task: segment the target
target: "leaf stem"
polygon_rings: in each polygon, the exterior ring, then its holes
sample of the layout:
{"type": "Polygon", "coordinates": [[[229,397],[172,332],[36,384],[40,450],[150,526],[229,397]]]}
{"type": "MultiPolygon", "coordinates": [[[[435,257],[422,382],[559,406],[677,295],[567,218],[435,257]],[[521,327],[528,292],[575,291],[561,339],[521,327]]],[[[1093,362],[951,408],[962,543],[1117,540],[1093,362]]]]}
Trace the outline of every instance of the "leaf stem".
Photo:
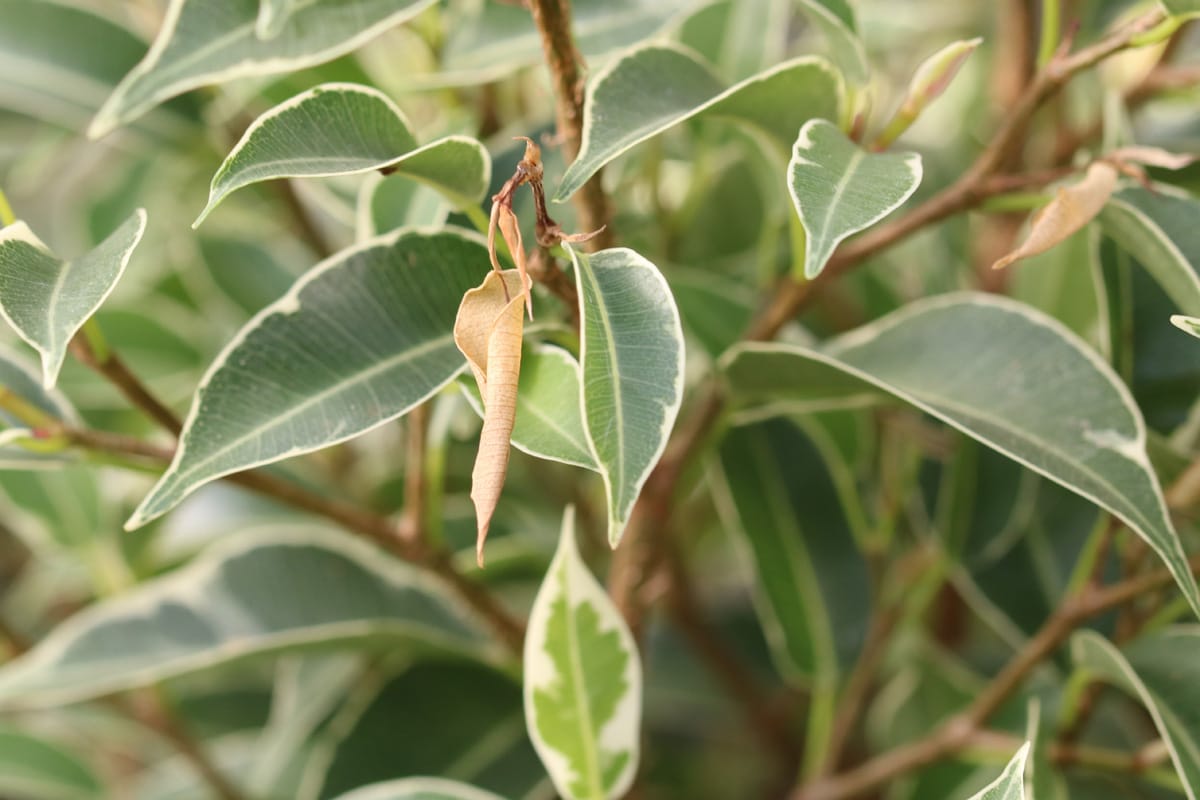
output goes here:
{"type": "Polygon", "coordinates": [[[156,397],[126,365],[108,345],[94,320],[89,320],[79,334],[72,339],[69,349],[78,360],[109,381],[132,405],[172,434],[178,436],[182,430],[182,423],[179,417],[156,397]]]}
{"type": "Polygon", "coordinates": [[[1042,0],[1041,7],[1040,34],[1037,64],[1039,70],[1047,66],[1053,57],[1058,47],[1061,34],[1061,0],[1042,0]]]}
{"type": "MultiPolygon", "coordinates": [[[[569,163],[575,159],[581,149],[584,113],[585,79],[582,70],[584,63],[575,43],[571,29],[571,0],[528,0],[528,5],[542,41],[544,58],[551,75],[556,97],[557,134],[564,151],[564,162],[569,163]]],[[[586,247],[591,251],[607,248],[614,244],[609,203],[602,186],[602,172],[598,171],[573,197],[581,230],[592,231],[603,229],[586,247]]]]}

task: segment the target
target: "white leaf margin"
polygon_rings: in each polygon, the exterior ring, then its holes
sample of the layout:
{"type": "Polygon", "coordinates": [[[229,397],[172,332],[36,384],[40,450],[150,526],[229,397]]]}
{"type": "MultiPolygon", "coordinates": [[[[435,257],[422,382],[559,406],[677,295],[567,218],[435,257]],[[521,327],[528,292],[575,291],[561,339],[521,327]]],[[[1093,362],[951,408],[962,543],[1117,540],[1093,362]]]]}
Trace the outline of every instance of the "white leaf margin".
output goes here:
{"type": "MultiPolygon", "coordinates": [[[[9,315],[6,304],[0,300],[0,317],[27,343],[40,355],[42,369],[42,387],[47,390],[54,388],[65,357],[66,343],[58,353],[55,346],[46,347],[27,334],[9,315]]],[[[0,244],[10,241],[18,241],[29,245],[59,262],[61,266],[55,292],[51,299],[51,308],[69,273],[80,259],[63,259],[56,255],[28,226],[24,221],[19,220],[13,224],[0,229],[0,244]]],[[[99,309],[115,289],[125,271],[134,251],[142,240],[147,226],[148,217],[145,208],[139,208],[116,228],[101,244],[105,243],[133,218],[138,220],[134,234],[128,246],[122,251],[115,276],[106,289],[92,305],[85,316],[84,322],[99,309]]]]}
{"type": "MultiPolygon", "coordinates": [[[[841,360],[837,354],[842,350],[865,345],[885,335],[894,327],[928,311],[963,304],[993,307],[1016,314],[1062,338],[1095,367],[1111,384],[1132,419],[1136,434],[1134,439],[1095,445],[1110,450],[1142,467],[1149,476],[1163,527],[1170,532],[1176,531],[1170,520],[1161,486],[1146,452],[1147,433],[1144,419],[1129,389],[1105,360],[1060,321],[1031,307],[1003,296],[976,292],[952,292],[915,301],[882,318],[836,338],[823,351],[804,347],[804,357],[839,370],[927,412],[972,438],[979,439],[962,424],[943,418],[924,401],[841,360]]],[[[1123,514],[1118,514],[1091,494],[1064,483],[1037,466],[987,439],[986,445],[1025,467],[1085,498],[1129,523],[1123,514]]],[[[776,343],[746,343],[730,349],[720,361],[722,371],[739,352],[795,353],[797,345],[776,343]]],[[[1200,595],[1193,574],[1188,570],[1176,571],[1169,562],[1165,564],[1178,583],[1192,586],[1193,597],[1200,595]]],[[[1173,539],[1179,561],[1186,565],[1187,559],[1177,534],[1173,539]]],[[[776,415],[792,409],[785,401],[770,404],[776,415]]],[[[1199,616],[1200,608],[1192,607],[1199,616]]]]}
{"type": "MultiPolygon", "coordinates": [[[[433,597],[480,632],[479,657],[491,663],[502,664],[503,652],[487,637],[480,615],[446,590],[438,580],[407,563],[381,555],[382,551],[366,541],[338,531],[313,527],[275,526],[263,528],[260,536],[227,537],[220,540],[183,568],[141,584],[134,593],[114,598],[105,604],[90,606],[60,624],[27,655],[4,666],[28,671],[55,661],[75,640],[74,635],[115,616],[152,610],[166,600],[191,599],[204,606],[208,599],[198,592],[205,582],[213,577],[226,561],[256,549],[267,547],[318,547],[337,553],[393,586],[415,588],[433,597]]],[[[159,681],[162,676],[196,672],[266,650],[284,648],[294,643],[361,633],[367,630],[360,619],[306,626],[304,634],[263,635],[252,637],[255,647],[239,647],[237,640],[207,651],[207,655],[179,658],[168,667],[157,665],[125,673],[120,681],[97,679],[85,695],[69,687],[56,693],[39,691],[37,707],[71,703],[103,693],[159,681]],[[312,633],[321,630],[319,638],[312,633]]],[[[454,651],[463,651],[463,644],[452,637],[435,634],[431,626],[421,626],[421,636],[454,651]]],[[[412,622],[392,623],[396,632],[408,632],[418,628],[412,622]]]]}
{"type": "Polygon", "coordinates": [[[400,22],[413,18],[435,4],[438,0],[419,0],[363,29],[356,35],[324,49],[294,57],[278,57],[262,60],[246,59],[223,70],[205,73],[171,83],[151,94],[145,103],[118,113],[129,86],[155,69],[174,36],[184,5],[197,0],[171,0],[159,31],[145,56],[118,84],[94,117],[86,132],[87,138],[93,140],[101,138],[127,122],[174,97],[200,87],[223,83],[237,78],[276,74],[322,63],[359,47],[400,22]]]}
{"type": "Polygon", "coordinates": [[[575,511],[573,505],[565,509],[558,546],[531,608],[522,656],[524,709],[529,736],[557,791],[565,798],[574,798],[567,784],[574,772],[566,757],[542,738],[536,720],[535,693],[553,683],[559,676],[546,649],[546,630],[554,602],[560,598],[561,582],[565,582],[570,593],[567,599],[568,613],[573,616],[578,606],[586,602],[595,609],[606,630],[616,629],[622,647],[630,655],[624,676],[628,687],[612,718],[600,732],[598,746],[614,749],[629,749],[630,758],[614,783],[610,797],[622,797],[632,784],[637,771],[640,747],[640,724],[643,690],[643,674],[637,645],[622,615],[617,611],[607,593],[588,569],[580,556],[575,538],[575,511]]]}
{"type": "MultiPolygon", "coordinates": [[[[1189,800],[1198,800],[1198,788],[1190,785],[1182,777],[1185,773],[1174,739],[1171,735],[1158,702],[1124,655],[1109,641],[1095,631],[1081,630],[1072,636],[1070,646],[1072,661],[1076,664],[1085,664],[1085,651],[1089,648],[1094,648],[1108,658],[1135,691],[1141,704],[1150,716],[1170,756],[1172,763],[1189,800]]],[[[1184,629],[1200,636],[1200,626],[1180,626],[1184,629]]],[[[1200,753],[1192,753],[1194,759],[1200,764],[1200,753]]],[[[1129,687],[1117,687],[1125,690],[1129,687]]]]}
{"type": "MultiPolygon", "coordinates": [[[[349,82],[330,82],[315,86],[273,107],[254,120],[224,159],[211,180],[208,201],[191,227],[196,230],[222,201],[239,189],[267,180],[279,180],[285,177],[260,179],[236,186],[218,194],[217,183],[227,168],[261,128],[283,114],[325,93],[336,92],[349,92],[369,96],[382,102],[416,140],[415,129],[404,112],[391,98],[375,87],[349,82]]],[[[437,139],[389,159],[360,169],[305,173],[303,178],[318,178],[366,174],[393,167],[447,143],[454,142],[466,145],[479,152],[484,167],[482,184],[486,187],[491,184],[492,164],[490,154],[479,141],[469,136],[454,134],[437,139]]],[[[410,175],[412,179],[427,185],[427,181],[410,175]]]]}
{"type": "MultiPolygon", "coordinates": [[[[996,779],[970,798],[970,800],[990,800],[994,796],[989,793],[1012,784],[1015,780],[1019,789],[1019,797],[1023,800],[1027,797],[1023,778],[1032,742],[1026,741],[1007,764],[1002,772],[996,779]]],[[[999,795],[996,797],[1002,797],[1007,795],[999,795]]]]}
{"type": "MultiPolygon", "coordinates": [[[[638,145],[664,132],[668,129],[695,117],[750,86],[768,81],[778,74],[798,67],[810,65],[829,73],[837,89],[838,116],[844,113],[845,99],[844,81],[841,72],[825,57],[814,55],[806,55],[787,60],[729,86],[708,100],[665,124],[639,136],[612,154],[604,164],[611,163],[638,145]]],[[[640,43],[616,54],[588,83],[585,91],[581,141],[578,155],[564,174],[552,198],[555,203],[566,202],[578,189],[564,195],[562,190],[571,167],[589,153],[593,125],[596,91],[626,60],[645,50],[671,50],[695,62],[709,73],[717,84],[726,85],[725,80],[720,77],[700,54],[688,47],[674,42],[652,41],[640,43]]]]}
{"type": "MultiPolygon", "coordinates": [[[[812,236],[808,236],[805,251],[805,277],[811,279],[817,276],[826,265],[842,241],[874,225],[892,213],[905,203],[919,187],[923,178],[923,163],[919,153],[893,153],[889,155],[903,155],[903,161],[912,178],[912,185],[899,199],[882,210],[863,225],[830,238],[826,253],[814,269],[814,252],[811,245],[814,240],[812,236]]],[[[805,123],[798,133],[786,171],[787,189],[795,210],[807,232],[809,225],[795,187],[794,173],[799,167],[812,166],[824,169],[827,165],[805,158],[802,152],[811,152],[813,145],[811,138],[812,128],[818,125],[829,126],[840,135],[845,135],[834,123],[818,118],[814,118],[805,123]]],[[[846,185],[863,159],[885,153],[869,153],[857,143],[853,143],[857,150],[835,190],[832,205],[836,205],[846,185]]]]}
{"type": "MultiPolygon", "coordinates": [[[[609,520],[609,543],[615,549],[620,541],[633,508],[646,482],[665,451],[682,405],[686,378],[686,347],[681,318],[674,295],[666,278],[657,266],[637,252],[628,248],[614,248],[601,252],[616,253],[627,253],[636,267],[647,270],[659,284],[661,290],[668,299],[672,315],[672,333],[678,345],[676,357],[679,366],[673,387],[675,400],[673,404],[663,407],[664,416],[657,449],[652,454],[642,472],[633,482],[634,492],[628,508],[622,509],[623,517],[617,520],[613,507],[614,489],[610,471],[599,457],[589,423],[585,381],[580,373],[580,400],[585,436],[606,490],[609,520]]],[[[579,253],[565,241],[564,246],[570,255],[576,275],[576,284],[579,295],[580,327],[581,332],[586,328],[587,312],[583,296],[584,267],[582,260],[596,254],[579,253]]],[[[582,372],[586,358],[587,341],[580,333],[579,365],[582,372]]],[[[589,280],[596,281],[589,259],[586,269],[591,276],[589,280]]]]}
{"type": "MultiPolygon", "coordinates": [[[[174,505],[152,514],[143,509],[167,478],[175,473],[187,450],[187,434],[198,415],[202,396],[214,376],[253,331],[257,330],[266,318],[274,314],[291,315],[301,308],[300,293],[310,284],[345,261],[362,252],[376,247],[392,245],[405,236],[442,234],[456,235],[485,247],[486,242],[482,235],[464,229],[452,228],[401,228],[359,243],[336,253],[319,263],[298,279],[282,297],[262,309],[246,322],[215,358],[198,384],[172,461],[124,525],[125,531],[131,531],[168,512],[174,505]]],[[[223,477],[345,442],[388,423],[435,395],[467,368],[465,358],[460,368],[414,403],[366,428],[334,437],[316,447],[295,446],[277,455],[240,464],[235,467],[212,474],[203,481],[192,486],[178,498],[180,502],[204,485],[223,477]]],[[[209,456],[209,461],[233,447],[233,443],[227,443],[224,450],[209,456]]],[[[452,342],[452,331],[446,330],[445,341],[452,342]]]]}
{"type": "Polygon", "coordinates": [[[434,777],[412,777],[361,786],[339,796],[334,800],[424,800],[429,796],[452,798],[459,800],[504,800],[499,796],[484,790],[455,781],[434,777]]]}

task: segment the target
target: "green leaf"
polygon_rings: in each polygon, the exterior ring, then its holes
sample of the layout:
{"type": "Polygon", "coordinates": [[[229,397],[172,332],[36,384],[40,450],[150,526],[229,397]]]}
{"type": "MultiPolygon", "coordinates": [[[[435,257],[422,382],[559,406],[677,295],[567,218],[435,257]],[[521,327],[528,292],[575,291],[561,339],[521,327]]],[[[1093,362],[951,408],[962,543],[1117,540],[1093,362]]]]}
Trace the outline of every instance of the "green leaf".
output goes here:
{"type": "Polygon", "coordinates": [[[1188,18],[1198,16],[1200,16],[1200,0],[1160,0],[1160,3],[1167,13],[1172,16],[1188,18]]]}
{"type": "Polygon", "coordinates": [[[270,75],[319,64],[349,52],[390,27],[412,18],[433,4],[434,0],[307,0],[286,16],[276,37],[260,40],[256,31],[260,6],[257,0],[172,0],[158,35],[142,61],[126,75],[96,115],[87,133],[93,140],[138,117],[168,99],[192,89],[244,77],[270,75]]]}
{"type": "Polygon", "coordinates": [[[635,146],[683,121],[698,116],[727,118],[750,124],[786,149],[802,123],[815,117],[838,118],[841,101],[840,78],[825,60],[811,57],[793,59],[727,88],[697,56],[675,45],[649,45],[632,50],[603,70],[589,83],[585,102],[582,149],[575,161],[569,166],[554,196],[556,202],[569,198],[603,166],[635,146]]]}
{"type": "Polygon", "coordinates": [[[23,221],[0,229],[0,315],[41,355],[43,385],[48,389],[54,386],[70,340],[83,324],[101,305],[115,287],[145,230],[147,213],[140,208],[95,248],[77,259],[63,260],[53,255],[23,221]]]}
{"type": "Polygon", "coordinates": [[[785,345],[744,345],[725,361],[729,385],[742,400],[780,410],[795,402],[808,405],[843,400],[854,391],[882,390],[908,402],[1117,515],[1149,543],[1171,571],[1192,608],[1200,615],[1200,596],[1145,451],[1146,426],[1128,390],[1107,364],[1058,322],[1011,300],[980,294],[951,294],[918,302],[817,349],[785,345]]]}
{"type": "Polygon", "coordinates": [[[1183,315],[1172,315],[1170,318],[1171,323],[1181,330],[1185,331],[1195,337],[1200,338],[1200,318],[1183,315]]]}
{"type": "MultiPolygon", "coordinates": [[[[41,413],[70,424],[78,424],[79,415],[66,398],[56,390],[44,388],[37,371],[23,358],[0,344],[0,392],[9,392],[41,413]]],[[[37,452],[37,441],[27,425],[0,405],[0,468],[27,469],[43,466],[55,466],[71,459],[68,454],[60,452],[37,452]]]]}
{"type": "Polygon", "coordinates": [[[575,543],[574,508],[566,509],[558,547],[531,610],[523,657],[526,724],[532,741],[559,793],[567,800],[601,800],[623,797],[637,770],[642,687],[641,666],[635,642],[619,612],[582,561],[575,543]]]}
{"type": "Polygon", "coordinates": [[[399,231],[338,253],[306,273],[286,295],[254,316],[212,364],[199,386],[172,464],[126,524],[131,530],[169,510],[199,486],[225,475],[344,441],[401,415],[436,392],[461,370],[465,363],[451,336],[462,293],[475,286],[488,268],[487,249],[479,236],[449,230],[436,233],[399,231]]]}
{"type": "MultiPolygon", "coordinates": [[[[470,16],[460,14],[447,34],[438,71],[428,75],[410,78],[413,87],[478,85],[510,76],[516,68],[541,63],[543,58],[541,37],[527,9],[504,3],[488,2],[480,4],[478,13],[470,16]]],[[[574,0],[571,5],[572,32],[580,52],[590,64],[597,57],[654,36],[693,5],[693,0],[574,0]]]]}
{"type": "MultiPolygon", "coordinates": [[[[0,107],[13,110],[75,130],[85,126],[116,84],[137,62],[147,46],[132,33],[109,19],[84,9],[46,0],[0,0],[0,72],[0,107]]],[[[167,133],[181,129],[182,117],[165,113],[148,118],[144,127],[167,133]]]]}
{"type": "Polygon", "coordinates": [[[610,544],[617,547],[632,508],[649,474],[663,452],[683,398],[684,341],[679,315],[667,283],[654,265],[632,250],[620,248],[587,255],[570,248],[580,298],[581,334],[582,401],[585,432],[607,488],[610,544]]]}
{"type": "Polygon", "coordinates": [[[6,797],[33,798],[48,800],[84,800],[104,797],[103,787],[90,769],[74,756],[50,742],[6,726],[0,728],[0,794],[6,797]]]}
{"type": "Polygon", "coordinates": [[[790,421],[773,420],[732,430],[721,439],[718,502],[726,527],[737,531],[748,545],[755,569],[756,607],[779,672],[791,681],[828,686],[839,670],[834,629],[842,639],[854,641],[865,607],[856,607],[851,598],[836,596],[839,589],[865,597],[869,590],[863,575],[853,574],[853,565],[861,564],[854,551],[854,539],[836,509],[836,493],[828,485],[827,468],[811,445],[790,421]]]}
{"type": "Polygon", "coordinates": [[[245,186],[271,179],[355,174],[378,170],[395,171],[422,180],[442,192],[460,208],[475,205],[484,198],[490,179],[491,165],[487,152],[479,142],[466,136],[449,136],[419,148],[404,113],[383,93],[371,87],[345,83],[327,83],[313,88],[269,110],[253,122],[213,177],[208,203],[192,226],[196,228],[227,195],[245,186]]]}
{"type": "Polygon", "coordinates": [[[452,209],[446,199],[428,185],[414,180],[402,173],[385,177],[381,175],[368,175],[360,189],[356,218],[356,236],[361,240],[403,227],[440,227],[444,225],[452,209]]]}
{"type": "Polygon", "coordinates": [[[37,707],[74,702],[195,672],[253,656],[335,646],[379,646],[393,651],[414,645],[453,652],[479,652],[487,647],[486,633],[436,583],[407,565],[385,556],[366,543],[345,534],[285,531],[243,536],[224,542],[180,571],[88,608],[57,628],[24,656],[0,668],[0,706],[37,707]]]}
{"type": "Polygon", "coordinates": [[[1013,271],[1010,280],[1010,296],[1034,307],[1057,319],[1086,341],[1094,344],[1102,354],[1107,350],[1108,319],[1105,287],[1099,270],[1096,231],[1090,226],[1073,235],[1057,246],[1043,253],[1029,257],[1021,268],[1013,271]]]}
{"type": "Polygon", "coordinates": [[[256,20],[255,33],[260,40],[268,40],[278,36],[286,24],[289,16],[298,8],[301,0],[259,0],[259,8],[256,20]]]}
{"type": "Polygon", "coordinates": [[[794,145],[788,173],[789,190],[797,213],[807,235],[804,269],[805,277],[811,279],[819,274],[839,243],[848,236],[874,224],[902,205],[919,186],[922,176],[921,157],[914,153],[867,153],[849,139],[833,123],[816,118],[803,126],[794,145]]]}
{"type": "Polygon", "coordinates": [[[1104,232],[1141,263],[1182,312],[1200,317],[1200,229],[1195,222],[1200,216],[1200,201],[1168,191],[1151,191],[1141,187],[1131,187],[1115,193],[1099,216],[1104,232]]]}
{"type": "Polygon", "coordinates": [[[864,85],[869,77],[870,70],[864,46],[859,36],[855,14],[848,0],[800,0],[802,8],[808,12],[810,18],[826,38],[832,57],[850,84],[864,85]]]}
{"type": "Polygon", "coordinates": [[[970,800],[1025,800],[1024,773],[1030,745],[1027,741],[1017,752],[997,779],[972,797],[970,800]]]}
{"type": "Polygon", "coordinates": [[[1071,638],[1071,649],[1075,663],[1094,677],[1116,686],[1139,700],[1149,713],[1169,752],[1176,771],[1190,800],[1200,798],[1200,705],[1195,698],[1200,660],[1200,629],[1195,626],[1180,626],[1138,639],[1127,648],[1124,654],[1100,635],[1091,631],[1080,631],[1071,638]]]}
{"type": "MultiPolygon", "coordinates": [[[[522,350],[516,419],[511,438],[513,446],[533,456],[599,471],[585,435],[580,405],[580,367],[577,361],[563,349],[550,345],[525,342],[522,350]]],[[[470,405],[482,418],[483,410],[475,381],[460,380],[470,405]]]]}
{"type": "Polygon", "coordinates": [[[437,778],[427,778],[417,777],[371,784],[338,796],[335,800],[503,800],[499,796],[463,783],[437,778]]]}
{"type": "MultiPolygon", "coordinates": [[[[517,676],[474,661],[425,658],[386,681],[374,679],[379,685],[363,701],[346,703],[346,712],[336,725],[347,732],[338,736],[320,787],[320,797],[333,797],[365,784],[389,780],[399,775],[435,775],[470,784],[507,797],[522,798],[546,794],[548,779],[527,734],[524,722],[522,689],[517,676]],[[354,706],[365,706],[357,714],[354,706]]],[[[371,671],[357,685],[356,693],[373,680],[371,671]]]]}

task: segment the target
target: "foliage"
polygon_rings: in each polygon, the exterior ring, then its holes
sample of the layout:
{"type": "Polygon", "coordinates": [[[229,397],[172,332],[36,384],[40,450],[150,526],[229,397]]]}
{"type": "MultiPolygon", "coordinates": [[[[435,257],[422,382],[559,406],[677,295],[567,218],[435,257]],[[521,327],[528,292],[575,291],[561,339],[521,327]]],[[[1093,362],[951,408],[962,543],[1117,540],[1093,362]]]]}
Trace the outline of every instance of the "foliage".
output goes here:
{"type": "Polygon", "coordinates": [[[1200,6],[1195,0],[983,3],[859,0],[0,0],[0,796],[22,800],[132,798],[484,800],[767,797],[792,800],[1199,797],[1200,567],[1200,167],[1200,6]]]}

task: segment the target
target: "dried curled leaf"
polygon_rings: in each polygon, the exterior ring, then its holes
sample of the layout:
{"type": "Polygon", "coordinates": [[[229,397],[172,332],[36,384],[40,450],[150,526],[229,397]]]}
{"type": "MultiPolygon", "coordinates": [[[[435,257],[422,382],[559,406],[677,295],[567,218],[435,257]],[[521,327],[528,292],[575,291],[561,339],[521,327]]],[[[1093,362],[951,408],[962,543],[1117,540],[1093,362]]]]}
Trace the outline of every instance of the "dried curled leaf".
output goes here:
{"type": "Polygon", "coordinates": [[[1055,198],[1033,217],[1029,234],[1019,247],[995,262],[992,267],[999,270],[1021,259],[1045,252],[1077,232],[1102,210],[1116,187],[1118,171],[1112,164],[1098,161],[1090,166],[1085,177],[1074,185],[1060,188],[1055,198]]]}
{"type": "Polygon", "coordinates": [[[465,292],[454,326],[454,342],[468,360],[484,403],[484,421],[472,477],[471,498],[476,508],[477,524],[477,561],[483,566],[483,547],[491,520],[502,490],[509,460],[511,435],[515,421],[523,326],[523,299],[529,295],[530,282],[524,274],[515,270],[489,272],[480,286],[465,292]]]}

